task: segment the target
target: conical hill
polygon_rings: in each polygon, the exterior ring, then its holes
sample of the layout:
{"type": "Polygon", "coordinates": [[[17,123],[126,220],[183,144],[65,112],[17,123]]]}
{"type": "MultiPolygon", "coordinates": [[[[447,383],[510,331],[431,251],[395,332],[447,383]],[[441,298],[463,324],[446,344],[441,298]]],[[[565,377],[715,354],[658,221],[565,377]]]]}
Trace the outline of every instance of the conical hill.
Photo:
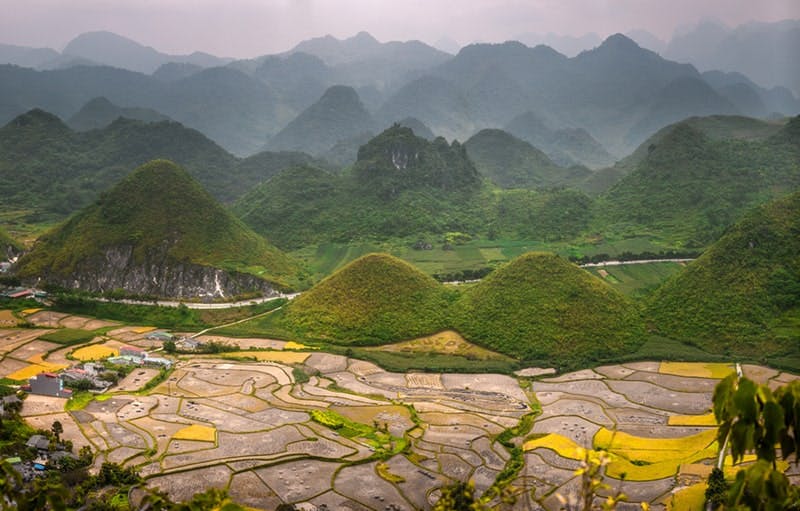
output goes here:
{"type": "Polygon", "coordinates": [[[642,340],[643,329],[638,309],[626,298],[604,282],[573,264],[553,254],[530,252],[496,270],[483,280],[464,292],[458,305],[457,328],[466,339],[525,361],[537,361],[563,368],[574,367],[633,351],[642,340]]]}
{"type": "Polygon", "coordinates": [[[345,343],[370,344],[381,344],[432,333],[446,328],[453,293],[433,279],[407,263],[387,254],[368,254],[348,264],[293,301],[286,310],[285,321],[289,328],[308,337],[329,339],[345,343]]]}

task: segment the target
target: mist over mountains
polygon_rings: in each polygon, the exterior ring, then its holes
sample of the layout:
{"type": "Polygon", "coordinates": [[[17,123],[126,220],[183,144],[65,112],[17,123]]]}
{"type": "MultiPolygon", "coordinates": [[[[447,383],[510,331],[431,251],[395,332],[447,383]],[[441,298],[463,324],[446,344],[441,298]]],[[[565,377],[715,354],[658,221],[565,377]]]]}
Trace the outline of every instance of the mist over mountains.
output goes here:
{"type": "MultiPolygon", "coordinates": [[[[120,109],[119,115],[142,119],[169,118],[198,130],[235,155],[248,156],[266,148],[299,150],[347,164],[354,162],[356,148],[372,136],[401,119],[414,118],[438,135],[463,141],[485,128],[507,128],[562,165],[580,164],[593,168],[608,166],[662,127],[690,116],[737,114],[766,118],[799,113],[798,87],[792,86],[798,65],[787,57],[800,30],[796,22],[751,24],[733,29],[704,23],[664,43],[645,31],[628,32],[643,45],[659,46],[662,56],[637,44],[629,37],[617,34],[602,41],[593,34],[581,38],[528,34],[503,44],[471,44],[452,55],[418,41],[381,43],[365,31],[344,40],[329,36],[305,40],[287,52],[239,61],[200,53],[170,55],[109,32],[90,32],[76,37],[61,51],[0,45],[0,66],[0,124],[36,107],[65,119],[80,118],[79,111],[100,113],[96,98],[103,97],[120,109]],[[540,126],[519,124],[521,115],[534,116],[540,126]],[[774,64],[784,70],[765,79],[766,67],[774,64]],[[768,51],[771,59],[758,57],[768,51]]],[[[74,126],[80,129],[107,125],[115,113],[107,109],[103,123],[74,126]]]]}

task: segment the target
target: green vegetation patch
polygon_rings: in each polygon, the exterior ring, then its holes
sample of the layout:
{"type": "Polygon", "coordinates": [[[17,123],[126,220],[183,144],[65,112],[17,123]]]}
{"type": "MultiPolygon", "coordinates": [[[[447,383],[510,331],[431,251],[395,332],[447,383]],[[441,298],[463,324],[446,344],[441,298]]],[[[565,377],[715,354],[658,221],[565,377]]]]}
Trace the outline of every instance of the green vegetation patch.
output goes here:
{"type": "Polygon", "coordinates": [[[386,459],[405,450],[408,444],[406,439],[392,436],[387,429],[381,429],[353,421],[331,410],[310,410],[312,420],[324,426],[337,431],[341,435],[347,438],[360,440],[371,448],[377,458],[386,459]]]}
{"type": "Polygon", "coordinates": [[[72,345],[90,341],[99,333],[92,331],[77,329],[63,328],[65,329],[59,329],[41,336],[39,338],[43,340],[53,342],[64,345],[72,345]]]}
{"type": "Polygon", "coordinates": [[[788,357],[797,356],[800,327],[789,318],[797,317],[800,310],[800,192],[775,201],[751,212],[698,259],[654,293],[648,307],[648,314],[663,335],[696,341],[702,348],[716,353],[757,358],[776,356],[788,357]]]}

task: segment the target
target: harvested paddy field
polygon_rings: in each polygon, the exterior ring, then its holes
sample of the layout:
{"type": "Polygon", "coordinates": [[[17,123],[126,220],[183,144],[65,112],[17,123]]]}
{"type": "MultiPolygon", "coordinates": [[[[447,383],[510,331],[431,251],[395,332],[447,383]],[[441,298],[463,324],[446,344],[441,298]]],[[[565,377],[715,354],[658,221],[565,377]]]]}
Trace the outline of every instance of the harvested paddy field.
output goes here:
{"type": "MultiPolygon", "coordinates": [[[[495,374],[393,373],[369,362],[323,352],[283,351],[277,341],[248,340],[247,347],[272,348],[268,351],[240,351],[234,359],[206,356],[178,356],[173,371],[146,390],[141,389],[160,374],[157,368],[136,368],[108,394],[65,412],[65,399],[29,395],[22,414],[34,426],[49,429],[54,419],[63,422],[66,436],[77,446],[89,445],[98,452],[99,459],[137,467],[151,485],[181,500],[212,486],[226,489],[240,502],[257,509],[273,509],[281,503],[327,505],[329,509],[413,510],[430,508],[439,495],[438,489],[457,480],[473,480],[479,493],[488,490],[512,460],[510,450],[496,440],[499,434],[539,408],[531,429],[514,440],[523,448],[522,467],[510,485],[518,501],[511,509],[533,509],[532,490],[546,510],[561,509],[557,494],[566,496],[576,488],[575,470],[583,448],[604,448],[612,458],[607,474],[626,481],[612,481],[635,501],[646,501],[655,509],[665,509],[680,489],[702,483],[717,452],[710,398],[717,381],[735,368],[722,364],[684,364],[645,362],[606,366],[561,375],[528,380],[495,374]]],[[[11,347],[0,363],[3,374],[24,371],[48,351],[60,361],[66,348],[36,339],[38,331],[8,329],[0,331],[0,341],[11,347]]],[[[105,344],[69,346],[75,356],[108,347],[118,348],[131,337],[142,338],[145,328],[120,327],[109,333],[105,344]]],[[[745,365],[744,374],[774,386],[795,379],[794,375],[763,367],[745,365]]]]}

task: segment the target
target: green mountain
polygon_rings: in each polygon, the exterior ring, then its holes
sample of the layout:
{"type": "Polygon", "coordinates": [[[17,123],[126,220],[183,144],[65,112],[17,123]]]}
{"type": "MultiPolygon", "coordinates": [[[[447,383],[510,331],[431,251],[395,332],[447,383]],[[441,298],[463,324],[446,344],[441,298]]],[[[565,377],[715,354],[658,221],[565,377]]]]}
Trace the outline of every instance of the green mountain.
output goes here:
{"type": "Polygon", "coordinates": [[[67,120],[67,124],[73,129],[77,131],[85,131],[103,128],[109,125],[115,120],[120,117],[147,122],[169,121],[169,118],[151,109],[143,108],[135,108],[131,107],[127,108],[117,106],[104,97],[99,97],[91,100],[85,105],[74,115],[67,120]]]}
{"type": "Polygon", "coordinates": [[[373,120],[353,88],[344,86],[333,86],[326,90],[320,99],[302,112],[270,140],[267,147],[272,150],[282,150],[303,151],[315,155],[320,155],[340,142],[373,130],[373,120]]]}
{"type": "Polygon", "coordinates": [[[715,240],[749,208],[800,187],[800,158],[798,154],[800,116],[796,117],[772,136],[761,140],[725,139],[716,140],[687,122],[677,124],[661,138],[644,149],[647,154],[635,165],[635,169],[613,186],[601,200],[598,207],[604,225],[600,229],[622,232],[651,232],[674,243],[702,246],[715,240]]]}
{"type": "Polygon", "coordinates": [[[694,342],[710,352],[749,357],[779,363],[783,357],[799,357],[800,323],[800,191],[768,203],[751,211],[700,257],[656,291],[649,302],[647,314],[663,335],[694,342]]]}
{"type": "Polygon", "coordinates": [[[47,71],[36,71],[14,66],[0,65],[0,123],[5,123],[29,110],[38,108],[67,119],[93,98],[104,97],[116,105],[152,109],[204,134],[237,155],[250,155],[261,149],[265,140],[273,135],[296,115],[296,110],[286,107],[264,83],[235,69],[220,67],[203,70],[181,79],[170,81],[122,69],[103,66],[79,66],[47,71]]]}
{"type": "Polygon", "coordinates": [[[514,118],[506,125],[505,130],[515,136],[527,141],[547,154],[553,161],[562,166],[569,166],[578,164],[593,168],[599,168],[614,164],[615,158],[583,128],[554,128],[532,112],[527,112],[514,118]]]}
{"type": "Polygon", "coordinates": [[[565,186],[578,181],[591,174],[590,170],[580,167],[566,169],[557,165],[544,153],[529,143],[521,140],[504,131],[495,129],[486,129],[479,132],[465,142],[464,146],[479,172],[490,179],[497,185],[503,188],[524,188],[565,186]]]}
{"type": "Polygon", "coordinates": [[[283,248],[295,247],[321,241],[348,241],[356,239],[382,239],[412,235],[463,230],[474,232],[484,220],[481,213],[483,201],[492,199],[484,197],[480,177],[460,143],[449,144],[441,138],[431,142],[414,135],[411,129],[395,125],[371,140],[359,149],[357,161],[347,173],[336,177],[314,168],[292,168],[261,184],[234,204],[234,212],[258,232],[269,233],[270,239],[283,248]]]}
{"type": "Polygon", "coordinates": [[[100,193],[109,188],[137,166],[156,158],[167,158],[183,166],[220,201],[231,201],[256,185],[289,166],[303,164],[323,164],[302,153],[261,153],[245,159],[239,160],[197,131],[173,122],[148,123],[126,119],[118,119],[105,128],[81,133],[72,131],[57,117],[41,110],[33,110],[18,117],[0,129],[0,193],[3,197],[3,208],[27,211],[28,221],[59,220],[95,200],[100,193]]]}
{"type": "Polygon", "coordinates": [[[348,344],[382,344],[432,333],[445,329],[449,318],[449,308],[456,295],[434,280],[407,263],[386,254],[369,254],[354,261],[336,272],[291,302],[281,320],[285,326],[307,337],[325,339],[348,344]]]}
{"type": "Polygon", "coordinates": [[[63,287],[102,292],[121,289],[130,294],[170,297],[228,297],[252,292],[273,293],[288,286],[295,275],[296,267],[289,258],[250,230],[224,209],[180,166],[165,160],[155,160],[138,168],[93,204],[85,208],[58,227],[41,237],[33,249],[20,260],[15,273],[25,281],[35,280],[63,287]]]}
{"type": "Polygon", "coordinates": [[[499,268],[480,282],[465,290],[457,306],[456,329],[468,340],[525,361],[538,361],[562,368],[576,367],[633,351],[643,339],[643,325],[639,311],[630,301],[601,280],[556,255],[532,252],[524,255],[499,268]]]}

